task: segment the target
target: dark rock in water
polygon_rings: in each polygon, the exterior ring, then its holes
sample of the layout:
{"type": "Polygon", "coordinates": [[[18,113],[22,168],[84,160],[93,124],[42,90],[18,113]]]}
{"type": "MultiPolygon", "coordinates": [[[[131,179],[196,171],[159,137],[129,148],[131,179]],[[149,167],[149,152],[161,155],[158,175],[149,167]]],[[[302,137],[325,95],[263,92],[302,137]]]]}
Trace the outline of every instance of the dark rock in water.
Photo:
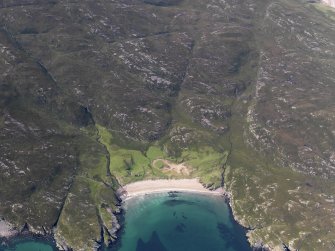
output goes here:
{"type": "Polygon", "coordinates": [[[169,193],[168,191],[168,196],[172,198],[175,198],[179,196],[177,195],[181,192],[175,191],[170,191],[169,193]]]}
{"type": "Polygon", "coordinates": [[[169,200],[164,202],[165,205],[171,206],[175,206],[183,204],[192,205],[196,203],[184,200],[178,200],[172,199],[174,200],[169,200]]]}
{"type": "Polygon", "coordinates": [[[185,224],[181,223],[179,224],[175,227],[175,230],[180,233],[181,233],[185,232],[185,228],[186,228],[185,224]]]}
{"type": "Polygon", "coordinates": [[[154,231],[149,241],[145,243],[142,239],[139,239],[137,243],[136,251],[168,251],[161,241],[156,231],[154,231]]]}

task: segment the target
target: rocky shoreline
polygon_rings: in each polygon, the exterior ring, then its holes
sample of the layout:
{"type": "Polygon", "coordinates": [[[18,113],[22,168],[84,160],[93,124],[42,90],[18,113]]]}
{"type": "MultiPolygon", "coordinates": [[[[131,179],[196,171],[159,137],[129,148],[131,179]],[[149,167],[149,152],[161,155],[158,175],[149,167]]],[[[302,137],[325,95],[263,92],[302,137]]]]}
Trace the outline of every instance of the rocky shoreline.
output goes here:
{"type": "MultiPolygon", "coordinates": [[[[37,231],[33,229],[26,224],[25,224],[20,231],[7,221],[1,218],[0,223],[0,247],[7,247],[11,245],[15,241],[18,239],[27,240],[25,239],[39,240],[44,241],[51,245],[53,249],[61,251],[71,251],[73,250],[67,243],[65,239],[56,234],[55,228],[52,232],[43,232],[37,231]]],[[[123,213],[121,207],[118,213],[112,213],[113,224],[113,228],[109,229],[113,242],[110,243],[110,246],[115,242],[118,237],[118,231],[123,227],[119,224],[121,216],[123,218],[123,213]]],[[[104,245],[104,240],[96,240],[97,245],[95,246],[94,250],[99,251],[104,245]]]]}
{"type": "MultiPolygon", "coordinates": [[[[15,242],[19,241],[32,240],[39,240],[39,241],[48,243],[55,251],[57,247],[58,249],[58,245],[54,237],[53,233],[46,233],[48,232],[41,233],[40,231],[36,231],[33,229],[29,228],[28,224],[24,225],[20,231],[7,221],[1,218],[0,223],[0,247],[6,247],[10,246],[15,242]]],[[[70,250],[72,249],[67,249],[70,250]]]]}
{"type": "Polygon", "coordinates": [[[238,218],[234,212],[232,201],[233,201],[231,193],[227,192],[225,192],[225,200],[228,205],[228,208],[230,212],[230,215],[236,223],[243,227],[244,230],[248,241],[253,250],[254,251],[277,251],[269,246],[260,241],[255,241],[251,240],[249,235],[248,234],[249,231],[252,231],[252,228],[251,228],[242,222],[242,220],[238,218]]]}

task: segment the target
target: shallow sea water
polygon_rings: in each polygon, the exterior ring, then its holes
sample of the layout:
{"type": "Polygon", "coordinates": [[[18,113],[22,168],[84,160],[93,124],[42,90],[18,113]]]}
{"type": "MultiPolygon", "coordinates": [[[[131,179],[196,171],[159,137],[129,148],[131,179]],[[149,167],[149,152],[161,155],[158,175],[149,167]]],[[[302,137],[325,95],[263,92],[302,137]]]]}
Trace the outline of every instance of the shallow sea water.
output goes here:
{"type": "Polygon", "coordinates": [[[125,217],[124,228],[122,232],[121,237],[113,251],[203,251],[207,250],[214,251],[250,251],[251,249],[247,242],[244,229],[235,222],[231,216],[228,206],[223,198],[218,196],[211,196],[199,194],[181,193],[164,193],[160,194],[153,194],[131,199],[125,202],[125,217]]]}
{"type": "Polygon", "coordinates": [[[31,237],[29,238],[22,238],[20,237],[12,242],[10,246],[5,248],[6,247],[0,248],[1,251],[3,250],[6,251],[54,251],[56,250],[55,246],[47,241],[39,239],[35,239],[31,237]]]}

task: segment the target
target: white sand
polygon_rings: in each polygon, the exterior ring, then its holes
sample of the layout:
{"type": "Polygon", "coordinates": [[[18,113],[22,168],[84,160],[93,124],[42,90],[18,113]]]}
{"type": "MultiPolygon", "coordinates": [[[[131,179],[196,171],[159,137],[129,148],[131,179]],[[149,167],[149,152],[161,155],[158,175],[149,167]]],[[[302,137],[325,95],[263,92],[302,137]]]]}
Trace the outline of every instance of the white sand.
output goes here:
{"type": "Polygon", "coordinates": [[[224,193],[223,189],[220,189],[213,191],[207,189],[200,183],[198,179],[170,179],[168,180],[161,179],[157,180],[148,180],[131,183],[123,187],[125,192],[124,197],[126,199],[141,195],[155,193],[173,191],[182,191],[187,192],[204,193],[214,195],[223,195],[224,193]]]}

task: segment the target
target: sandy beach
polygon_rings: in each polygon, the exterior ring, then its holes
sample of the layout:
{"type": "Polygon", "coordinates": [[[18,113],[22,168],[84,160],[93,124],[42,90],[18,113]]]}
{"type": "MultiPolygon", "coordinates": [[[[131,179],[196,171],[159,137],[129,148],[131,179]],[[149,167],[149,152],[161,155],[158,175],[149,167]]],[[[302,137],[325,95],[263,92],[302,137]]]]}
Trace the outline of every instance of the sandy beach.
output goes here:
{"type": "Polygon", "coordinates": [[[174,191],[181,191],[188,192],[203,193],[220,196],[222,196],[224,193],[223,189],[218,189],[213,191],[205,188],[199,181],[198,179],[170,179],[168,180],[161,179],[157,180],[148,180],[131,183],[123,187],[124,192],[123,196],[125,200],[137,196],[147,194],[163,192],[174,191]]]}

